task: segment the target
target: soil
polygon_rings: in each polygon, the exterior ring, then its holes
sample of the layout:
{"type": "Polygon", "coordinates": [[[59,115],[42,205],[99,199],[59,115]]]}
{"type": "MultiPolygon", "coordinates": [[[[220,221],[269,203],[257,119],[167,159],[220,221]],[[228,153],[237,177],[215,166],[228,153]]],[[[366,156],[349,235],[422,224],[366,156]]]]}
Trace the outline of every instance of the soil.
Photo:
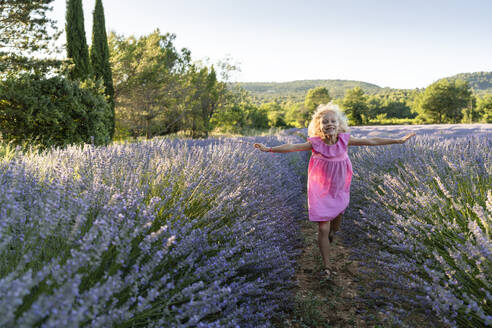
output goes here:
{"type": "Polygon", "coordinates": [[[374,292],[370,284],[378,273],[365,267],[363,271],[358,261],[351,259],[349,246],[344,245],[342,232],[338,232],[331,244],[330,267],[338,274],[329,280],[324,277],[322,258],[318,247],[317,236],[318,224],[306,220],[301,225],[301,231],[304,238],[304,248],[297,261],[296,276],[297,286],[294,291],[296,298],[296,308],[279,324],[274,325],[283,328],[308,328],[369,327],[373,328],[400,327],[424,327],[449,328],[433,315],[425,314],[420,310],[406,306],[402,307],[408,315],[404,323],[394,324],[385,313],[381,311],[385,305],[383,301],[371,299],[363,294],[374,292]]]}
{"type": "Polygon", "coordinates": [[[391,327],[384,320],[384,314],[380,312],[361,298],[361,289],[369,284],[370,277],[360,272],[358,262],[350,259],[350,249],[344,245],[338,232],[331,244],[330,266],[338,274],[329,280],[324,277],[322,258],[318,247],[317,236],[318,224],[306,220],[302,224],[301,230],[304,237],[304,249],[298,260],[298,266],[296,270],[296,278],[298,285],[296,292],[298,303],[317,308],[303,311],[302,306],[293,313],[291,318],[285,320],[283,327],[391,327]],[[309,315],[317,315],[319,318],[305,318],[309,315]]]}

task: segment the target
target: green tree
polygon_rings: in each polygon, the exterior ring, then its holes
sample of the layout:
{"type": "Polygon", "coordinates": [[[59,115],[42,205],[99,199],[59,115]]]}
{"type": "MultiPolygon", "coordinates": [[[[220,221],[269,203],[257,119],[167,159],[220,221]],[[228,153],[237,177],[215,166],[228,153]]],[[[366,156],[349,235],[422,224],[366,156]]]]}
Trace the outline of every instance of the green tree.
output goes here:
{"type": "Polygon", "coordinates": [[[95,7],[93,13],[92,38],[92,44],[90,50],[90,55],[92,70],[96,79],[102,79],[104,84],[104,91],[108,99],[111,109],[111,117],[113,117],[111,121],[110,132],[111,137],[113,137],[115,127],[114,120],[114,99],[113,76],[111,69],[111,65],[109,62],[109,56],[108,39],[106,33],[106,26],[104,18],[104,9],[102,4],[102,0],[96,0],[95,7]]]}
{"type": "Polygon", "coordinates": [[[366,97],[363,90],[359,86],[354,88],[347,91],[344,98],[343,97],[342,105],[350,121],[352,121],[352,124],[359,125],[363,124],[363,114],[365,116],[368,111],[368,106],[366,102],[366,97]]]}
{"type": "Polygon", "coordinates": [[[241,133],[246,128],[250,128],[263,129],[268,128],[268,121],[267,112],[253,104],[252,99],[248,92],[236,84],[224,95],[224,100],[214,113],[210,121],[212,129],[219,132],[232,133],[241,133]]]}
{"type": "Polygon", "coordinates": [[[383,112],[384,112],[383,101],[381,95],[372,95],[368,97],[366,101],[367,107],[367,118],[369,119],[373,119],[377,117],[379,115],[384,115],[383,112]]]}
{"type": "Polygon", "coordinates": [[[225,84],[217,80],[216,72],[213,66],[211,68],[205,67],[199,68],[191,64],[186,74],[188,81],[187,85],[184,90],[185,96],[185,110],[188,111],[183,122],[182,127],[187,130],[191,131],[191,137],[195,138],[200,137],[207,137],[208,133],[211,129],[210,120],[219,105],[223,100],[224,92],[228,90],[225,84]]]}
{"type": "Polygon", "coordinates": [[[285,121],[285,110],[276,102],[268,102],[270,103],[265,103],[260,106],[260,110],[261,110],[267,113],[268,122],[268,126],[271,127],[283,127],[287,126],[286,122],[285,121]]]}
{"type": "Polygon", "coordinates": [[[162,36],[158,29],[151,34],[137,38],[132,36],[127,38],[111,33],[108,38],[108,42],[115,90],[115,107],[117,126],[129,131],[131,135],[136,136],[144,134],[149,139],[156,131],[158,134],[176,132],[188,112],[184,105],[188,89],[183,87],[184,74],[189,65],[191,55],[187,49],[183,49],[179,53],[174,46],[175,35],[168,33],[162,36]]]}
{"type": "Polygon", "coordinates": [[[396,90],[398,91],[391,90],[391,91],[368,96],[366,103],[367,103],[368,109],[366,113],[367,119],[374,119],[379,116],[382,116],[390,118],[414,118],[415,114],[412,113],[410,104],[411,100],[411,93],[405,90],[396,90]]]}
{"type": "Polygon", "coordinates": [[[477,99],[477,109],[476,111],[480,118],[480,121],[484,123],[492,123],[492,94],[487,94],[482,97],[477,99]]]}
{"type": "Polygon", "coordinates": [[[102,85],[95,84],[91,80],[81,83],[58,76],[48,78],[37,75],[22,74],[18,76],[10,76],[0,82],[0,93],[2,97],[0,104],[0,131],[4,140],[18,144],[25,142],[38,143],[44,146],[62,146],[75,143],[86,143],[105,144],[110,140],[107,128],[109,106],[105,100],[102,85]]]}
{"type": "Polygon", "coordinates": [[[264,110],[258,107],[251,103],[248,103],[244,108],[246,115],[246,121],[245,125],[252,128],[257,129],[267,129],[269,126],[269,120],[268,113],[264,110]]]}
{"type": "Polygon", "coordinates": [[[472,93],[466,81],[460,80],[455,80],[441,79],[426,88],[415,101],[416,109],[415,109],[418,114],[418,119],[432,123],[443,123],[447,122],[452,123],[457,123],[461,121],[463,117],[463,109],[469,105],[472,93]]]}
{"type": "Polygon", "coordinates": [[[330,102],[331,98],[328,89],[324,87],[317,87],[307,91],[307,93],[305,97],[304,106],[305,111],[303,111],[303,115],[305,120],[305,122],[309,122],[311,118],[317,107],[321,104],[326,104],[330,102]]]}
{"type": "MultiPolygon", "coordinates": [[[[203,137],[207,137],[209,131],[215,129],[224,130],[222,126],[224,122],[221,118],[225,118],[223,114],[232,112],[239,113],[241,117],[236,125],[230,125],[227,129],[240,130],[247,126],[255,125],[261,118],[261,113],[257,113],[257,107],[251,104],[249,95],[240,87],[234,87],[230,88],[229,80],[232,72],[239,70],[237,64],[233,63],[231,57],[226,57],[208,68],[202,63],[202,68],[198,71],[200,77],[195,79],[194,87],[191,93],[201,103],[198,107],[201,114],[201,124],[204,128],[202,132],[191,136],[203,137]]],[[[188,127],[190,120],[186,117],[182,127],[188,127]]],[[[194,70],[189,70],[192,74],[194,70]]],[[[190,66],[194,68],[195,64],[190,66]]]]}
{"type": "Polygon", "coordinates": [[[285,109],[285,119],[286,123],[288,126],[292,126],[297,128],[301,128],[305,127],[304,103],[289,101],[284,105],[285,109]]]}
{"type": "Polygon", "coordinates": [[[76,79],[83,80],[90,76],[90,66],[88,48],[86,40],[82,3],[82,0],[67,0],[66,9],[66,26],[65,24],[67,43],[66,42],[67,57],[73,61],[73,65],[69,72],[69,77],[74,80],[76,79]]]}
{"type": "Polygon", "coordinates": [[[114,116],[114,93],[112,73],[109,58],[109,52],[108,43],[105,25],[104,8],[103,10],[102,0],[96,0],[95,7],[93,14],[92,44],[90,50],[90,54],[91,64],[95,78],[98,79],[102,79],[105,87],[105,93],[108,97],[109,102],[111,109],[111,117],[112,117],[110,129],[110,134],[113,138],[115,129],[114,116]]]}
{"type": "Polygon", "coordinates": [[[477,110],[477,98],[473,95],[471,95],[469,101],[468,105],[465,106],[462,110],[462,118],[461,122],[464,123],[470,123],[477,122],[480,120],[481,116],[479,112],[477,110]]]}
{"type": "Polygon", "coordinates": [[[246,125],[245,109],[251,105],[245,101],[240,103],[229,103],[228,105],[224,106],[218,111],[213,114],[211,121],[211,123],[215,130],[222,132],[229,133],[239,133],[246,125]]]}
{"type": "Polygon", "coordinates": [[[33,0],[29,1],[21,0],[9,0],[0,2],[0,72],[4,75],[8,73],[33,70],[37,72],[45,72],[51,69],[60,67],[62,61],[54,59],[47,59],[49,56],[58,52],[58,48],[53,45],[60,34],[56,27],[56,21],[48,18],[47,13],[52,10],[51,3],[55,0],[33,0]],[[40,58],[39,54],[42,54],[44,58],[40,58]]]}

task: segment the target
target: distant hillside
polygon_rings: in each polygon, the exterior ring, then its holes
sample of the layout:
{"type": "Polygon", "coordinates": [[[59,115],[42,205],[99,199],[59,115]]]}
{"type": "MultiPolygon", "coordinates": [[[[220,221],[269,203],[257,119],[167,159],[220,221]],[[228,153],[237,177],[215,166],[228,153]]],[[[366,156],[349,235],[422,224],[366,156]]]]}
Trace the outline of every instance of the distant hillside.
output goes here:
{"type": "Polygon", "coordinates": [[[373,84],[358,81],[342,80],[298,80],[300,81],[282,82],[243,82],[235,83],[235,85],[239,85],[250,93],[260,101],[266,101],[276,99],[281,99],[286,100],[290,99],[298,101],[304,100],[305,95],[308,90],[317,87],[326,87],[332,97],[343,97],[346,90],[359,86],[364,90],[366,94],[374,94],[386,89],[373,84]]]}
{"type": "MultiPolygon", "coordinates": [[[[234,85],[239,85],[250,93],[259,102],[271,101],[275,99],[299,101],[303,101],[306,93],[310,89],[317,87],[326,87],[329,91],[330,95],[335,98],[343,97],[346,90],[359,86],[363,89],[366,94],[371,94],[384,93],[398,90],[399,89],[382,88],[374,84],[359,81],[343,80],[299,80],[288,82],[242,82],[234,83],[234,85]]],[[[461,73],[447,78],[450,79],[461,79],[467,81],[474,92],[479,94],[486,93],[492,93],[492,72],[475,72],[473,73],[461,73]]]]}
{"type": "Polygon", "coordinates": [[[447,79],[459,79],[467,81],[472,89],[476,93],[492,93],[492,72],[476,72],[472,73],[463,73],[452,76],[447,79]]]}

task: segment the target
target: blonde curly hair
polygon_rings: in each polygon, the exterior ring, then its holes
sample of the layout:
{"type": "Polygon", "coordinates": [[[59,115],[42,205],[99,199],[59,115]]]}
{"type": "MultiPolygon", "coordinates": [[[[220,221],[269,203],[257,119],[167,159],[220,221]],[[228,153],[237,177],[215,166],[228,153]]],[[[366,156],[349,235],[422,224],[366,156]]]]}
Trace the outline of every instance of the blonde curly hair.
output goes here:
{"type": "Polygon", "coordinates": [[[317,136],[321,138],[325,138],[325,134],[323,132],[321,128],[321,120],[327,113],[331,112],[335,114],[339,124],[337,133],[342,133],[349,132],[348,121],[346,116],[341,110],[338,105],[334,104],[331,102],[327,104],[322,104],[318,106],[308,126],[308,136],[313,137],[317,136]]]}

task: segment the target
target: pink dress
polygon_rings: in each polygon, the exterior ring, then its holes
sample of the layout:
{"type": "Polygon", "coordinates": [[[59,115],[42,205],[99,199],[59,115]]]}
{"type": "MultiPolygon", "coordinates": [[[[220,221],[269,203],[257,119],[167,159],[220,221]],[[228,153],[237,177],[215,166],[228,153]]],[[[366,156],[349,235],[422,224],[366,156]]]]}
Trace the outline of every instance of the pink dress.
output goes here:
{"type": "Polygon", "coordinates": [[[310,221],[331,221],[344,211],[349,204],[350,188],[352,173],[352,165],[347,152],[350,133],[339,133],[337,142],[332,145],[325,144],[320,137],[314,137],[308,138],[313,147],[308,169],[308,208],[310,221]]]}

